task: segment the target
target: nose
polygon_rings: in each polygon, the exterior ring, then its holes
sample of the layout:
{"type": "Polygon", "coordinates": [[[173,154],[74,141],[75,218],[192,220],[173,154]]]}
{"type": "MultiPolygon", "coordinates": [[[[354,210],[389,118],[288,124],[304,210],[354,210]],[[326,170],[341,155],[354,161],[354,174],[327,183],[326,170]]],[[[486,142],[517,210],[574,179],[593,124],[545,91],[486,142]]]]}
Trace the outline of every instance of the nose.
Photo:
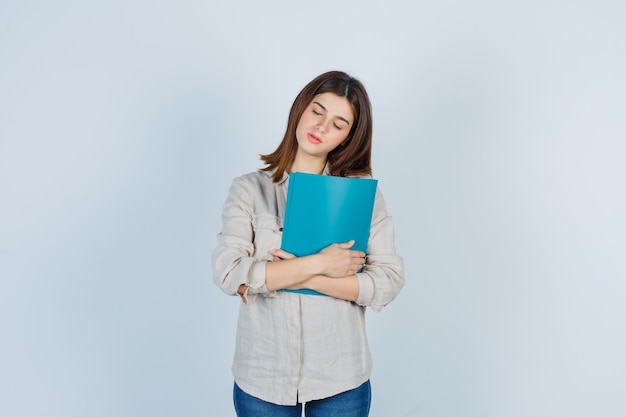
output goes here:
{"type": "Polygon", "coordinates": [[[319,122],[317,125],[317,129],[320,133],[324,133],[326,128],[325,129],[325,124],[323,122],[319,122]]]}

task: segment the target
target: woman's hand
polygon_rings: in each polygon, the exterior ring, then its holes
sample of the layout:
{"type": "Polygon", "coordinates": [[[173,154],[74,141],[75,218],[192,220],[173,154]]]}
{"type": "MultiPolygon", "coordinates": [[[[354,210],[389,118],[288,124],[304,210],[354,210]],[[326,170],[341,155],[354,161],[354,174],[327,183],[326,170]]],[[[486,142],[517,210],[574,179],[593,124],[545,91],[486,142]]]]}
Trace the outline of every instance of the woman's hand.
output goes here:
{"type": "Polygon", "coordinates": [[[321,259],[320,265],[323,270],[321,274],[329,277],[338,278],[345,277],[354,274],[364,266],[365,262],[365,253],[355,250],[349,249],[355,244],[354,240],[346,242],[333,244],[325,248],[317,254],[321,259]]]}

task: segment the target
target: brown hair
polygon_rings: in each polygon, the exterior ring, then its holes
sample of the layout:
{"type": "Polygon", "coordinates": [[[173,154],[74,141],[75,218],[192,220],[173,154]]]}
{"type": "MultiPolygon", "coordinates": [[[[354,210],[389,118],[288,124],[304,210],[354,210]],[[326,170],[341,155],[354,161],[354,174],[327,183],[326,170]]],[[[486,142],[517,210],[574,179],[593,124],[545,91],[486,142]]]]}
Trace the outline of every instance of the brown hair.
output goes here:
{"type": "Polygon", "coordinates": [[[261,170],[270,172],[275,169],[273,176],[274,182],[278,182],[294,162],[298,146],[296,136],[296,129],[303,113],[317,95],[330,92],[347,99],[352,107],[355,121],[344,143],[331,151],[328,155],[328,162],[330,174],[336,176],[352,176],[371,175],[372,119],[371,105],[366,90],[360,81],[341,71],[331,71],[320,75],[307,84],[296,97],[290,111],[286,131],[284,137],[276,150],[269,154],[260,155],[260,159],[268,165],[261,170]]]}

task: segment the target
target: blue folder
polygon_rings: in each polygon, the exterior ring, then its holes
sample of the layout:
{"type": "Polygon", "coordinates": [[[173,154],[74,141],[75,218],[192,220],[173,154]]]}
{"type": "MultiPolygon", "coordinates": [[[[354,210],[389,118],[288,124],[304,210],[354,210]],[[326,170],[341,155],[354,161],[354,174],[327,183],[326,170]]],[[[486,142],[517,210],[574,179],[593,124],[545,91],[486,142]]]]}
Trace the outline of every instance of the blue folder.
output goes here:
{"type": "MultiPolygon", "coordinates": [[[[339,243],[355,240],[352,249],[366,252],[377,185],[377,180],[373,179],[343,177],[309,174],[296,172],[290,174],[287,195],[281,249],[298,256],[311,255],[334,243],[339,243]]],[[[324,295],[312,290],[283,290],[307,294],[324,295]]]]}

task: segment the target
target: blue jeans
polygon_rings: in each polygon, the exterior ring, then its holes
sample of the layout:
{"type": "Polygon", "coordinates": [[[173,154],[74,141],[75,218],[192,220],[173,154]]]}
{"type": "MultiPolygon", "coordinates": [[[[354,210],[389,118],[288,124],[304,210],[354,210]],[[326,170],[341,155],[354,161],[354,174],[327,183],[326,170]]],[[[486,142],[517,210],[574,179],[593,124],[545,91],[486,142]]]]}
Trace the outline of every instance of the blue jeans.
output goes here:
{"type": "MultiPolygon", "coordinates": [[[[304,404],[305,417],[368,417],[371,400],[371,391],[370,382],[366,381],[365,383],[354,389],[323,399],[311,401],[304,404]]],[[[235,410],[238,417],[300,417],[302,413],[302,403],[291,406],[277,405],[257,398],[246,393],[235,384],[233,394],[235,410]]]]}

